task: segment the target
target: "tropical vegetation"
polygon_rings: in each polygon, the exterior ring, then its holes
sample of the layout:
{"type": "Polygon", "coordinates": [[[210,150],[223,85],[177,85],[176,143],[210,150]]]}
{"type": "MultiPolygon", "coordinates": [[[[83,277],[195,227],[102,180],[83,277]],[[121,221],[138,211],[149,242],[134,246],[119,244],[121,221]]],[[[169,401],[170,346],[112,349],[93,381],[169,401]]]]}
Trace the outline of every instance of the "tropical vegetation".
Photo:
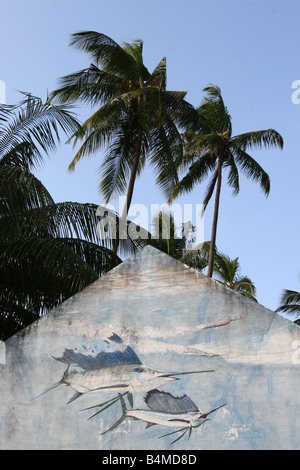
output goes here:
{"type": "Polygon", "coordinates": [[[38,98],[27,94],[22,101],[15,106],[0,106],[0,293],[0,339],[3,340],[15,333],[96,279],[122,260],[107,247],[99,245],[96,233],[97,222],[96,205],[71,202],[55,203],[45,186],[34,176],[33,171],[42,160],[44,154],[54,149],[60,139],[60,130],[67,134],[79,128],[77,121],[66,107],[45,104],[38,98]]]}
{"type": "Polygon", "coordinates": [[[176,226],[173,214],[166,210],[161,210],[152,218],[152,229],[147,238],[146,244],[151,245],[176,259],[183,260],[183,257],[189,252],[189,246],[195,242],[195,228],[189,223],[183,224],[179,227],[176,226]]]}
{"type": "MultiPolygon", "coordinates": [[[[233,259],[229,255],[219,252],[217,248],[215,247],[213,274],[216,279],[228,288],[238,292],[256,302],[256,288],[252,280],[247,276],[240,274],[241,269],[238,257],[233,259]]],[[[209,266],[210,242],[203,242],[199,247],[195,246],[184,254],[181,260],[190,266],[203,272],[209,266]]]]}
{"type": "Polygon", "coordinates": [[[78,142],[82,143],[69,166],[71,171],[82,157],[96,153],[102,146],[107,149],[100,167],[100,192],[107,203],[113,195],[126,193],[126,200],[122,216],[125,220],[131,204],[136,177],[140,174],[148,159],[156,174],[156,181],[160,188],[168,194],[172,183],[176,182],[177,174],[174,164],[174,147],[179,155],[182,150],[181,138],[178,128],[184,127],[194,114],[194,107],[184,100],[186,91],[167,91],[166,86],[166,58],[162,59],[151,73],[143,62],[143,41],[137,40],[131,44],[125,43],[121,46],[108,36],[92,31],[72,34],[71,45],[89,54],[93,62],[89,67],[61,78],[59,88],[51,93],[51,100],[60,103],[84,103],[96,108],[93,113],[70,138],[75,147],[78,142]]]}
{"type": "MultiPolygon", "coordinates": [[[[210,242],[205,242],[195,246],[195,228],[190,224],[184,224],[178,229],[175,224],[174,218],[170,212],[164,211],[159,211],[157,215],[153,218],[152,224],[153,228],[151,235],[147,242],[161,251],[166,253],[176,259],[199,271],[204,272],[207,268],[209,264],[210,242]]],[[[218,251],[215,246],[215,251],[213,271],[214,277],[228,288],[238,292],[251,299],[256,302],[256,288],[252,280],[247,276],[239,274],[241,270],[239,258],[232,259],[227,255],[218,251]]]]}
{"type": "Polygon", "coordinates": [[[183,158],[177,160],[178,167],[187,172],[173,189],[169,201],[173,200],[178,196],[194,189],[196,184],[203,182],[209,174],[211,175],[203,201],[204,211],[215,192],[214,210],[210,244],[209,262],[207,276],[212,277],[214,266],[214,261],[222,179],[224,170],[228,170],[227,183],[233,190],[234,195],[238,193],[240,188],[239,179],[239,170],[247,177],[258,182],[267,197],[270,191],[270,178],[257,161],[248,153],[248,149],[267,147],[276,147],[283,148],[283,139],[277,131],[271,129],[249,132],[233,136],[231,117],[225,104],[219,86],[209,85],[204,90],[206,95],[201,105],[196,109],[197,117],[187,128],[183,136],[185,147],[183,158]]]}
{"type": "Polygon", "coordinates": [[[256,289],[254,284],[249,277],[244,275],[240,275],[240,267],[239,258],[232,259],[227,255],[216,252],[214,259],[214,273],[217,279],[221,282],[227,287],[242,294],[247,297],[251,298],[252,300],[256,301],[256,289]]]}
{"type": "MultiPolygon", "coordinates": [[[[89,67],[61,78],[59,87],[50,94],[45,103],[39,98],[26,94],[17,105],[0,105],[0,340],[6,339],[92,282],[122,261],[122,254],[131,254],[146,244],[150,244],[192,267],[213,276],[229,288],[256,301],[256,288],[250,277],[240,275],[239,257],[233,259],[217,250],[216,241],[223,173],[227,172],[227,183],[236,195],[240,190],[240,172],[258,183],[267,197],[270,191],[270,177],[249,152],[264,147],[284,148],[282,136],[272,128],[233,135],[232,120],[218,86],[210,85],[203,89],[205,96],[199,107],[195,108],[186,101],[186,91],[167,91],[167,65],[164,57],[151,73],[144,64],[142,40],[120,45],[104,34],[92,31],[85,31],[71,35],[71,45],[88,54],[92,62],[89,67]],[[152,222],[152,234],[127,220],[136,180],[148,162],[153,167],[157,184],[169,203],[179,196],[194,189],[209,178],[203,201],[204,212],[214,194],[214,209],[210,240],[195,248],[195,232],[192,226],[175,227],[174,219],[160,212],[152,222]],[[105,150],[101,155],[99,191],[107,204],[113,196],[127,194],[122,217],[103,206],[73,202],[56,203],[35,173],[45,156],[53,151],[60,142],[61,133],[68,138],[67,142],[79,147],[69,165],[70,172],[83,157],[105,150]],[[81,124],[73,114],[73,105],[90,105],[91,115],[81,124]]],[[[300,316],[300,292],[284,290],[278,312],[300,316]]]]}
{"type": "Polygon", "coordinates": [[[300,292],[292,290],[285,289],[282,291],[279,308],[278,306],[277,311],[278,312],[283,313],[293,318],[295,322],[299,324],[300,326],[300,292]]]}

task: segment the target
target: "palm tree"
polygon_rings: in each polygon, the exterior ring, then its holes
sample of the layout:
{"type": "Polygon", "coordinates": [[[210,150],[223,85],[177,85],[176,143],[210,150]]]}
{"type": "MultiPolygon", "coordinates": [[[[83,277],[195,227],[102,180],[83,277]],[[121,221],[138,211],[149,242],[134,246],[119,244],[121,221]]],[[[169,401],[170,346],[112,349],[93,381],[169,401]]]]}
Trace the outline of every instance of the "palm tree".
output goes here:
{"type": "Polygon", "coordinates": [[[300,293],[296,291],[286,289],[284,290],[283,290],[280,302],[280,306],[278,307],[276,311],[285,313],[290,316],[292,316],[296,319],[294,321],[298,324],[300,324],[300,293]]]}
{"type": "Polygon", "coordinates": [[[127,192],[126,201],[122,217],[126,219],[131,202],[136,178],[145,166],[146,158],[150,156],[149,160],[156,172],[156,182],[168,195],[172,181],[176,181],[177,175],[174,166],[174,146],[181,153],[181,138],[177,128],[187,124],[194,112],[194,108],[184,100],[186,92],[166,91],[166,58],[160,61],[151,74],[143,63],[143,41],[137,40],[131,44],[125,43],[121,46],[104,34],[92,31],[86,31],[73,34],[70,44],[89,54],[93,62],[88,68],[61,78],[61,87],[51,93],[51,100],[56,100],[60,103],[87,103],[98,108],[72,136],[74,146],[80,141],[83,141],[68,169],[73,170],[80,159],[95,152],[106,144],[107,150],[100,169],[101,176],[100,191],[107,203],[113,195],[127,192]]]}
{"type": "Polygon", "coordinates": [[[0,339],[4,340],[84,287],[121,261],[108,247],[100,245],[96,232],[97,222],[96,205],[69,202],[56,204],[47,190],[31,171],[43,159],[43,153],[53,149],[59,140],[59,128],[66,133],[73,132],[78,127],[78,123],[66,108],[44,105],[40,99],[29,95],[16,106],[0,106],[0,296],[0,339]]]}
{"type": "Polygon", "coordinates": [[[182,260],[188,251],[191,244],[194,243],[194,235],[195,229],[190,223],[182,224],[180,228],[176,226],[174,217],[169,210],[161,210],[152,218],[152,233],[148,235],[148,239],[144,242],[171,256],[176,259],[182,260]]]}
{"type": "Polygon", "coordinates": [[[210,243],[207,241],[193,246],[185,252],[181,258],[181,261],[192,268],[202,272],[207,268],[209,255],[210,243]]]}
{"type": "Polygon", "coordinates": [[[239,276],[240,269],[239,258],[232,259],[227,255],[220,253],[216,251],[214,259],[214,273],[216,274],[216,278],[220,281],[227,287],[235,291],[239,292],[245,296],[250,298],[256,302],[256,290],[255,286],[251,280],[248,276],[239,276]]]}
{"type": "Polygon", "coordinates": [[[214,214],[211,233],[208,275],[211,278],[213,270],[218,217],[221,191],[222,175],[224,169],[228,169],[228,184],[236,195],[239,191],[239,175],[238,168],[248,177],[258,182],[267,197],[270,190],[270,180],[268,175],[254,158],[247,153],[248,149],[265,147],[278,147],[283,148],[283,140],[280,134],[272,129],[256,131],[233,136],[231,118],[222,98],[220,87],[210,85],[204,89],[207,94],[202,103],[196,110],[198,118],[193,125],[188,127],[184,135],[185,145],[185,152],[184,159],[178,162],[183,170],[189,168],[187,173],[175,187],[172,191],[170,202],[179,195],[185,192],[193,190],[196,183],[201,183],[209,173],[212,173],[203,201],[204,211],[215,190],[214,214]]]}
{"type": "MultiPolygon", "coordinates": [[[[215,246],[213,274],[216,279],[227,287],[244,295],[256,301],[256,289],[254,284],[248,276],[240,276],[240,269],[239,258],[232,259],[227,255],[219,252],[215,246]]],[[[184,254],[181,260],[191,267],[200,271],[204,271],[208,266],[209,262],[210,242],[206,241],[198,246],[195,246],[184,254]]]]}

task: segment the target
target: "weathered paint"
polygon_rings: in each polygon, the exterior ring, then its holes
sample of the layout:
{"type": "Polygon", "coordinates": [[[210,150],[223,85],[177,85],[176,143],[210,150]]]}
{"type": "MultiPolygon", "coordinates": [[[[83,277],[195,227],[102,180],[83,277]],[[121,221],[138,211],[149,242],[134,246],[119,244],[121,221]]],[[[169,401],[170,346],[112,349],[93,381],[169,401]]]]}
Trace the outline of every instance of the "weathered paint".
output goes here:
{"type": "MultiPolygon", "coordinates": [[[[299,449],[300,424],[299,369],[300,330],[297,325],[256,303],[226,288],[219,283],[152,248],[148,246],[81,292],[66,301],[48,315],[6,341],[6,364],[0,365],[0,449],[7,449],[283,449],[299,449]],[[64,377],[70,356],[86,361],[86,355],[90,358],[87,367],[93,367],[95,361],[105,364],[110,374],[96,383],[106,384],[115,379],[119,389],[108,393],[104,389],[81,394],[76,399],[71,385],[64,383],[38,398],[36,397],[64,377]],[[183,433],[188,432],[187,416],[196,412],[205,414],[221,406],[200,426],[194,426],[189,440],[187,434],[174,443],[177,434],[169,435],[173,428],[160,425],[149,425],[142,419],[134,420],[129,417],[135,413],[141,416],[156,415],[163,412],[178,424],[178,404],[180,408],[183,433]],[[193,373],[177,376],[180,380],[167,380],[156,387],[143,367],[151,373],[215,371],[211,373],[193,373]],[[145,396],[148,392],[161,399],[149,410],[145,396]],[[102,413],[95,405],[113,400],[102,413]],[[145,385],[129,390],[134,381],[144,380],[145,385]],[[119,395],[126,380],[129,384],[122,399],[119,395]],[[121,362],[136,361],[137,356],[140,362],[136,367],[121,362]],[[154,394],[151,388],[157,388],[166,394],[154,394]],[[127,418],[121,405],[126,398],[127,418]],[[188,410],[189,403],[195,404],[195,409],[188,410]],[[120,337],[123,342],[107,340],[120,337]],[[57,359],[67,357],[65,363],[57,359]],[[116,367],[113,361],[121,361],[116,367]]],[[[90,384],[96,372],[77,366],[76,383],[88,378],[90,384]]]]}

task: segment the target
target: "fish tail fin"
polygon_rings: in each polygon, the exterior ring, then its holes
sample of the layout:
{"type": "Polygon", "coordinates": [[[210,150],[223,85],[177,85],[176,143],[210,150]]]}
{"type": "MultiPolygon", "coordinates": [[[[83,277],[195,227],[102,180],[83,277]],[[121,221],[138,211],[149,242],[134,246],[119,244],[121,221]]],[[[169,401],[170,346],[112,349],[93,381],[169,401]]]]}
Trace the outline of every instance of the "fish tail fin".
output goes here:
{"type": "Polygon", "coordinates": [[[83,411],[98,407],[101,407],[101,409],[88,418],[89,420],[101,413],[119,401],[121,402],[122,410],[123,414],[125,414],[126,407],[125,402],[123,398],[128,392],[126,392],[122,394],[118,394],[118,396],[103,403],[86,408],[80,411],[83,411]]]}
{"type": "Polygon", "coordinates": [[[120,400],[122,411],[122,416],[126,417],[127,410],[126,405],[124,398],[124,395],[126,394],[118,394],[120,400]]]}
{"type": "Polygon", "coordinates": [[[39,398],[47,393],[52,390],[56,388],[65,383],[64,379],[63,377],[60,381],[54,384],[46,389],[41,393],[33,398],[32,400],[34,400],[38,398],[39,398]]]}
{"type": "Polygon", "coordinates": [[[118,397],[120,401],[122,409],[122,413],[120,417],[112,426],[102,433],[100,434],[103,435],[104,435],[117,428],[125,419],[127,410],[124,398],[124,395],[126,395],[127,391],[123,394],[118,394],[118,397]]]}

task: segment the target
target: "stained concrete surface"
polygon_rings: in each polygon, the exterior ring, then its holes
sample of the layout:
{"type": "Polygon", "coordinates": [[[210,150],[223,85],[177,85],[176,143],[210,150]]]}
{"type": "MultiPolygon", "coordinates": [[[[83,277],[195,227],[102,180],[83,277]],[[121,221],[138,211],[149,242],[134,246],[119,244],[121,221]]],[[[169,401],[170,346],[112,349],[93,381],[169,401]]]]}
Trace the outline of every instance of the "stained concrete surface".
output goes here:
{"type": "MultiPolygon", "coordinates": [[[[299,394],[300,330],[297,325],[153,248],[147,247],[68,300],[21,332],[5,342],[6,364],[0,365],[0,449],[163,449],[167,450],[224,449],[299,449],[299,421],[300,403],[299,394]],[[118,372],[123,367],[119,382],[129,380],[133,389],[101,389],[80,394],[74,401],[75,386],[63,383],[36,399],[44,391],[71,373],[74,367],[76,380],[86,379],[89,373],[97,380],[106,371],[118,372]],[[205,413],[220,408],[209,416],[209,420],[196,427],[182,420],[182,430],[169,436],[160,437],[181,428],[172,427],[181,407],[190,420],[193,409],[205,413]],[[196,372],[175,377],[179,379],[161,384],[146,376],[145,365],[150,371],[177,372],[196,372]],[[86,409],[120,396],[123,390],[128,394],[92,418],[87,419],[102,408],[86,409]],[[162,416],[163,411],[167,412],[167,423],[147,425],[155,415],[162,416]],[[79,362],[70,364],[61,361],[65,353],[77,357],[79,362]],[[88,373],[83,361],[94,363],[102,361],[100,368],[93,367],[88,373]],[[129,415],[136,410],[143,410],[142,419],[134,419],[129,415]],[[190,438],[188,432],[172,444],[188,427],[191,431],[190,438]],[[141,378],[144,389],[135,382],[141,378]],[[145,400],[146,395],[151,394],[152,402],[145,400]],[[103,435],[116,422],[116,427],[103,435]],[[188,399],[195,405],[188,407],[188,399]]],[[[107,375],[101,384],[112,385],[112,376],[107,375]]]]}

